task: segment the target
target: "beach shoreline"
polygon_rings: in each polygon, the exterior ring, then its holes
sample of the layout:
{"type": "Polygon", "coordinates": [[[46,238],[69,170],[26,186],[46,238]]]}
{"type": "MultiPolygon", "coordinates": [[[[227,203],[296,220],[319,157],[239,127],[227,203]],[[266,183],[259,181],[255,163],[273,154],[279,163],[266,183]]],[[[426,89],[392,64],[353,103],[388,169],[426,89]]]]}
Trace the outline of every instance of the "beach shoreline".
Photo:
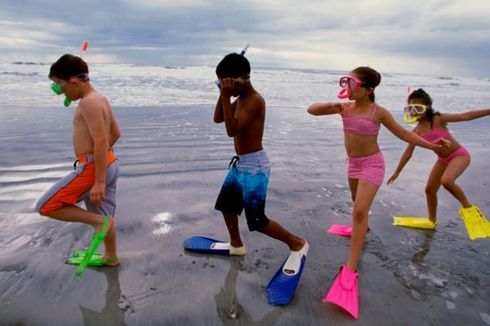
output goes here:
{"type": "MultiPolygon", "coordinates": [[[[249,252],[244,258],[207,256],[184,252],[182,242],[192,235],[203,235],[226,240],[227,234],[221,214],[213,209],[230,158],[234,155],[232,140],[227,137],[223,126],[212,123],[213,107],[202,105],[180,105],[142,108],[115,107],[114,111],[121,125],[122,137],[115,149],[120,161],[121,175],[118,182],[116,219],[121,267],[117,269],[89,269],[80,281],[75,280],[75,267],[63,263],[72,251],[88,244],[92,231],[86,226],[58,222],[41,217],[33,211],[35,200],[57,179],[70,171],[73,159],[71,147],[71,110],[60,108],[24,108],[0,111],[3,123],[0,133],[3,148],[0,163],[0,318],[4,324],[53,325],[113,324],[142,325],[162,324],[211,325],[457,325],[490,324],[490,270],[490,239],[470,241],[458,213],[458,203],[444,190],[440,189],[439,224],[436,232],[405,229],[392,226],[392,216],[425,214],[424,185],[435,156],[427,150],[419,149],[394,186],[381,186],[369,218],[370,229],[359,267],[360,317],[357,322],[337,308],[322,301],[339,267],[348,257],[349,239],[324,233],[329,224],[350,224],[351,201],[346,175],[345,155],[339,117],[311,117],[301,108],[268,107],[264,145],[273,164],[265,213],[294,233],[307,238],[310,248],[304,272],[292,303],[285,307],[268,306],[264,288],[289,253],[284,245],[258,233],[247,231],[244,217],[240,219],[241,234],[249,252]]],[[[472,153],[472,163],[459,182],[470,197],[490,216],[490,181],[483,172],[488,167],[489,147],[476,136],[486,134],[490,122],[481,120],[450,128],[472,153]]],[[[383,129],[379,141],[386,160],[386,181],[406,146],[383,129]]]]}

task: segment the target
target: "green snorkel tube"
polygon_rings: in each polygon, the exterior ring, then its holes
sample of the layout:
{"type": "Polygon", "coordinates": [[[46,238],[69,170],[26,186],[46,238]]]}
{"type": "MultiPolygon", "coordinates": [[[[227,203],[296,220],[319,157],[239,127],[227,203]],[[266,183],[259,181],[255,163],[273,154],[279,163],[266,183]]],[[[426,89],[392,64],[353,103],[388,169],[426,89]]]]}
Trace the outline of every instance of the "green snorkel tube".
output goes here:
{"type": "Polygon", "coordinates": [[[404,122],[411,125],[418,121],[420,117],[409,115],[411,114],[405,113],[403,116],[403,118],[404,122]]]}
{"type": "MultiPolygon", "coordinates": [[[[62,95],[63,93],[61,86],[58,84],[53,82],[50,87],[53,92],[58,95],[62,95]]],[[[65,97],[64,102],[64,106],[67,107],[72,103],[72,100],[67,97],[65,97]]]]}

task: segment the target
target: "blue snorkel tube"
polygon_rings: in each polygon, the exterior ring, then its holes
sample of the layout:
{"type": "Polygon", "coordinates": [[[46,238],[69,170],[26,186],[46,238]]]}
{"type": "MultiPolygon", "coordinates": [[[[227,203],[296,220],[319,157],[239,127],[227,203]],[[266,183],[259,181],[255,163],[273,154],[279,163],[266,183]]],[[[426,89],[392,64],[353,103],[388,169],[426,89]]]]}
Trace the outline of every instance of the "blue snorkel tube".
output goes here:
{"type": "Polygon", "coordinates": [[[240,53],[241,56],[244,56],[247,50],[248,50],[249,44],[246,44],[246,45],[242,50],[240,53]]]}

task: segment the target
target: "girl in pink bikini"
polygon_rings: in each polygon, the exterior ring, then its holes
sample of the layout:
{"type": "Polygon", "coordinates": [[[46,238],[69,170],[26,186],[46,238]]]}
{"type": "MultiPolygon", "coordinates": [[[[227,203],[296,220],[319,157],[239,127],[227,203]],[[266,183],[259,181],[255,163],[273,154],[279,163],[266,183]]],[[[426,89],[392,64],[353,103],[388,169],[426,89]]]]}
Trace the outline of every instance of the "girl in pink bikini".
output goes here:
{"type": "MultiPolygon", "coordinates": [[[[405,107],[405,114],[411,117],[413,121],[417,121],[417,124],[413,131],[425,139],[433,143],[442,138],[448,139],[451,143],[448,147],[442,148],[436,151],[438,159],[432,169],[425,189],[427,201],[429,220],[435,225],[437,218],[437,193],[441,185],[451,193],[461,204],[466,209],[472,207],[462,189],[456,184],[456,180],[470,164],[470,154],[466,147],[462,145],[454,139],[447,128],[447,123],[452,122],[468,121],[490,115],[490,109],[470,111],[465,113],[443,114],[433,110],[431,97],[423,89],[419,89],[408,95],[408,106],[405,107]]],[[[405,151],[402,155],[399,163],[394,173],[388,180],[388,184],[393,183],[398,177],[404,167],[410,159],[415,148],[409,144],[405,151]]]]}
{"type": "Polygon", "coordinates": [[[315,115],[324,115],[339,114],[343,120],[344,141],[348,159],[348,180],[354,206],[352,214],[352,229],[350,253],[347,264],[341,266],[340,271],[324,301],[332,302],[342,307],[357,319],[358,314],[357,299],[357,265],[363,246],[368,227],[368,213],[378,189],[382,184],[385,172],[384,159],[377,142],[378,133],[381,123],[397,137],[411,144],[434,150],[439,149],[441,145],[432,143],[409,131],[397,123],[389,111],[375,103],[374,89],[380,84],[381,77],[379,73],[370,67],[359,67],[340,79],[339,83],[342,88],[338,95],[339,98],[347,98],[352,102],[342,103],[314,103],[308,109],[308,113],[315,115]]]}

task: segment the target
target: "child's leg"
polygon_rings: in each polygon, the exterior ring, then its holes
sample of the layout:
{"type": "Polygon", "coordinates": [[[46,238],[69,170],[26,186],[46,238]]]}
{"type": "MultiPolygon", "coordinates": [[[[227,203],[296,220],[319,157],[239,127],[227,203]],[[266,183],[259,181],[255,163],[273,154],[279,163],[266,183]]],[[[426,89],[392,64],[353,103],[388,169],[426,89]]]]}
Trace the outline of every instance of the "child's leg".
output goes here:
{"type": "Polygon", "coordinates": [[[449,191],[462,205],[465,208],[469,208],[471,205],[465,195],[463,191],[455,182],[455,181],[464,171],[470,164],[470,156],[457,156],[452,159],[449,163],[443,175],[442,174],[441,182],[445,189],[449,191]]]}
{"type": "Polygon", "coordinates": [[[350,179],[349,177],[348,181],[351,193],[351,197],[353,202],[355,202],[357,189],[358,185],[359,179],[350,179]]]}
{"type": "Polygon", "coordinates": [[[297,251],[303,248],[304,244],[305,244],[305,240],[292,234],[278,223],[272,220],[270,220],[267,226],[263,229],[258,231],[280,241],[284,242],[289,247],[291,251],[297,251]]]}
{"type": "Polygon", "coordinates": [[[305,240],[292,234],[278,223],[272,220],[268,219],[264,212],[265,208],[266,196],[269,178],[269,171],[265,173],[247,174],[242,175],[241,180],[243,195],[243,202],[248,226],[250,231],[258,231],[275,239],[284,242],[293,251],[297,251],[303,248],[303,247],[306,242],[305,240]]]}
{"type": "Polygon", "coordinates": [[[437,193],[441,185],[441,179],[444,172],[447,166],[445,164],[438,160],[433,167],[429,176],[426,186],[425,190],[429,221],[430,220],[435,223],[437,219],[437,208],[438,202],[437,193]]]}
{"type": "Polygon", "coordinates": [[[234,213],[227,213],[223,212],[224,219],[229,233],[231,246],[236,247],[242,247],[243,243],[240,236],[239,227],[238,215],[234,213]]]}
{"type": "MultiPolygon", "coordinates": [[[[71,205],[59,209],[55,211],[42,213],[43,215],[59,220],[69,222],[76,222],[83,223],[93,226],[95,232],[99,232],[101,230],[103,223],[103,216],[98,214],[87,211],[75,205],[71,205]]],[[[108,231],[114,223],[112,217],[110,217],[108,231]]]]}
{"type": "MultiPolygon", "coordinates": [[[[105,195],[104,201],[99,205],[94,205],[90,200],[89,195],[89,191],[84,194],[79,200],[83,200],[88,211],[101,215],[106,215],[115,217],[116,203],[116,185],[119,173],[119,164],[117,160],[107,167],[105,195]]],[[[112,259],[117,257],[116,234],[115,219],[114,222],[114,227],[109,229],[105,238],[104,239],[105,252],[104,259],[112,259]]]]}
{"type": "Polygon", "coordinates": [[[368,227],[368,216],[369,210],[377,192],[378,187],[368,181],[360,179],[357,185],[357,190],[355,194],[355,199],[353,211],[353,226],[351,239],[350,256],[347,265],[350,270],[356,270],[358,260],[362,251],[363,246],[368,227]]]}

